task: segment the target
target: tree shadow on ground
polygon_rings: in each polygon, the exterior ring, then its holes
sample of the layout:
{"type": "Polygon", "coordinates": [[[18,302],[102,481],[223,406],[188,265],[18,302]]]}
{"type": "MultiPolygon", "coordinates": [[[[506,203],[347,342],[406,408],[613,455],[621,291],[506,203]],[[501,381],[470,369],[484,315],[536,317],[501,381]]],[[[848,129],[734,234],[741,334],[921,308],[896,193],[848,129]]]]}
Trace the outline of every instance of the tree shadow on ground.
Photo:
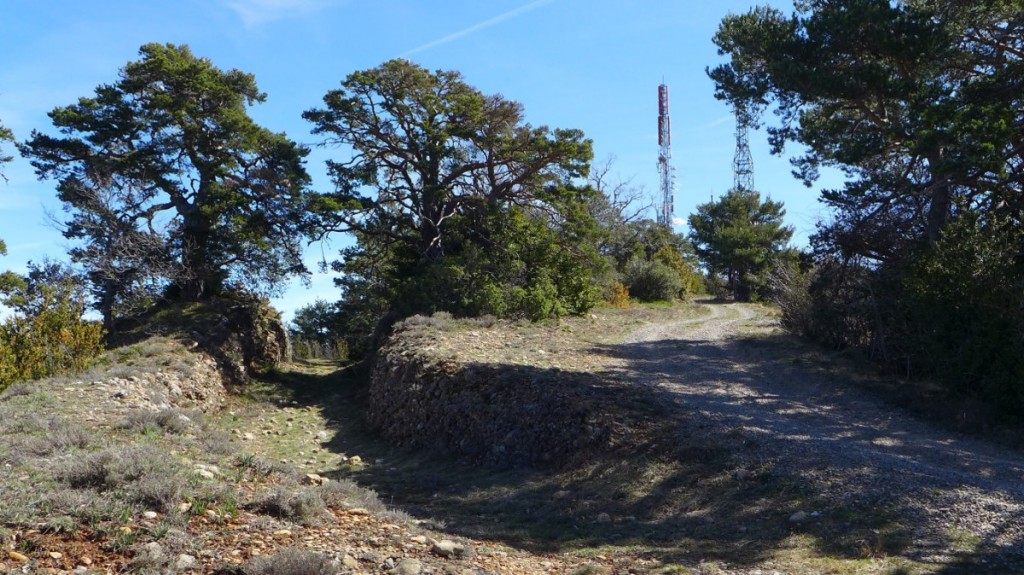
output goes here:
{"type": "MultiPolygon", "coordinates": [[[[818,400],[842,407],[823,412],[812,406],[795,404],[762,388],[765,381],[792,378],[798,366],[757,357],[749,342],[662,341],[596,347],[594,352],[626,360],[624,369],[599,373],[576,373],[512,365],[473,365],[481,377],[519,377],[552,382],[598,400],[608,419],[627,428],[629,440],[568,466],[486,466],[449,448],[402,448],[389,444],[369,429],[364,415],[367,395],[365,377],[343,371],[323,375],[281,374],[276,381],[288,391],[281,403],[318,406],[336,433],[328,448],[341,454],[358,455],[368,464],[357,468],[321,470],[323,474],[350,477],[379,493],[381,500],[456,535],[494,541],[535,552],[597,552],[608,546],[667,563],[693,564],[700,561],[722,561],[735,566],[752,566],[773,558],[780,548],[803,547],[806,557],[870,558],[887,556],[903,557],[946,575],[981,572],[1024,572],[1024,556],[984,540],[931,542],[923,546],[915,541],[914,527],[901,518],[901,494],[893,492],[891,500],[858,501],[860,482],[884,482],[890,467],[857,469],[849,486],[830,485],[827,493],[815,484],[816,468],[785,469],[756,446],[760,442],[772,442],[779,450],[842,440],[853,445],[875,445],[892,435],[884,428],[860,425],[855,415],[860,397],[845,396],[842,387],[820,390],[818,400]],[[668,377],[699,382],[728,373],[727,384],[757,391],[741,397],[716,393],[711,386],[699,398],[667,393],[652,382],[668,377]],[[820,418],[821,432],[816,438],[788,432],[793,417],[820,418]],[[745,404],[763,406],[763,419],[751,421],[745,404]],[[817,514],[800,523],[789,519],[800,511],[817,514]],[[850,499],[832,500],[835,492],[851,493],[850,499]],[[737,429],[741,426],[760,428],[756,435],[737,429]],[[731,360],[738,355],[748,358],[743,367],[731,360]],[[691,370],[681,374],[677,367],[686,364],[691,370]]],[[[896,440],[887,456],[893,466],[923,446],[900,447],[896,440]]],[[[985,464],[968,450],[961,451],[965,467],[985,464]]],[[[1009,520],[1024,522],[1024,513],[1009,520]]]]}

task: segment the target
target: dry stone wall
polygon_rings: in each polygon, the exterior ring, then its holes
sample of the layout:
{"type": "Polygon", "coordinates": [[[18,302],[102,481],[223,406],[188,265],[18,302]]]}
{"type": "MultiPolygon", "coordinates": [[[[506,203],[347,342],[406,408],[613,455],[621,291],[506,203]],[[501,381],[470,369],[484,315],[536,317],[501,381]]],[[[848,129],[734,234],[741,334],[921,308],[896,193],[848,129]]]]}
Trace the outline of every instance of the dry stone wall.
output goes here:
{"type": "Polygon", "coordinates": [[[471,362],[459,357],[459,337],[445,333],[446,345],[437,346],[422,328],[400,329],[378,353],[371,377],[369,397],[369,419],[371,424],[388,439],[402,445],[430,448],[471,458],[484,463],[511,466],[532,465],[563,466],[595,450],[606,450],[614,445],[622,426],[611,420],[604,406],[615,399],[605,381],[589,373],[533,365],[480,361],[478,357],[471,362]]]}

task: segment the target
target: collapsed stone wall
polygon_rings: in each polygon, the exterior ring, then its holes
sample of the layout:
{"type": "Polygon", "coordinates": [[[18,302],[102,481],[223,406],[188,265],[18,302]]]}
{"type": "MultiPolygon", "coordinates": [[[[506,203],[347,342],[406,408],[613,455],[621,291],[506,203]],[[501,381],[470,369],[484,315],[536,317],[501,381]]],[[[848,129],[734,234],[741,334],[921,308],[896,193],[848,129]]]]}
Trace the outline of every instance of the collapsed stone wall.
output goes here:
{"type": "Polygon", "coordinates": [[[210,412],[224,404],[226,393],[221,374],[215,361],[204,354],[186,351],[183,346],[174,350],[179,344],[167,342],[166,346],[170,348],[162,361],[155,361],[147,368],[140,369],[128,377],[115,377],[108,379],[107,383],[129,398],[139,398],[143,406],[155,409],[165,409],[170,406],[210,412]]]}
{"type": "Polygon", "coordinates": [[[591,374],[521,365],[462,362],[457,358],[433,353],[429,346],[409,345],[400,331],[379,351],[371,374],[368,420],[386,438],[401,445],[430,448],[467,457],[480,462],[505,466],[535,465],[564,466],[597,450],[606,451],[615,444],[622,426],[611,420],[605,407],[615,399],[608,392],[606,383],[591,374]]]}

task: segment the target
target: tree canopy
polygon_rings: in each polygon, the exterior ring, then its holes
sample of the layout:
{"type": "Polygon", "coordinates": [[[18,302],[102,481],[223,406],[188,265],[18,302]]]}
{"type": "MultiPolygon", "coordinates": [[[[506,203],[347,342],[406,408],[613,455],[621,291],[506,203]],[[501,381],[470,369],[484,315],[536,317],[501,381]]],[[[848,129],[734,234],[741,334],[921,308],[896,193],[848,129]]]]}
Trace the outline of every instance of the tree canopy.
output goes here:
{"type": "Polygon", "coordinates": [[[781,203],[767,199],[762,202],[758,192],[744,189],[732,189],[717,200],[698,205],[696,213],[690,215],[689,222],[691,230],[689,236],[698,257],[711,275],[723,277],[731,294],[737,301],[748,301],[764,287],[767,276],[775,262],[784,251],[793,233],[792,228],[782,224],[785,211],[781,203]]]}
{"type": "Polygon", "coordinates": [[[303,164],[308,151],[284,136],[257,125],[248,114],[248,107],[265,100],[252,75],[236,70],[222,71],[206,59],[195,56],[187,46],[147,44],[140,48],[141,59],[123,67],[116,82],[98,86],[93,96],[80,98],[76,104],[54,109],[49,115],[59,135],[36,132],[20,148],[42,179],[56,179],[58,194],[70,213],[64,232],[65,237],[83,242],[70,255],[88,268],[105,316],[129,292],[148,282],[171,284],[184,300],[205,299],[233,283],[255,291],[273,291],[288,275],[305,272],[301,259],[302,222],[309,179],[303,164]]]}
{"type": "Polygon", "coordinates": [[[487,96],[466,83],[457,71],[429,71],[405,60],[392,60],[376,68],[347,75],[340,88],[326,93],[323,108],[311,109],[304,114],[327,145],[340,145],[343,155],[327,162],[336,190],[319,195],[312,203],[320,233],[352,232],[359,242],[336,264],[349,304],[339,310],[345,318],[357,308],[375,317],[389,310],[401,315],[442,310],[460,313],[524,314],[536,317],[592,306],[591,266],[598,265],[593,246],[582,240],[594,227],[583,206],[594,190],[573,180],[587,176],[592,146],[580,130],[538,128],[524,122],[522,105],[498,95],[487,96]]]}
{"type": "Polygon", "coordinates": [[[821,230],[819,241],[847,253],[884,261],[913,241],[935,242],[958,206],[974,206],[988,210],[1024,211],[1024,147],[1021,96],[1024,91],[1024,5],[1012,0],[979,3],[924,0],[806,0],[791,17],[766,7],[724,19],[713,41],[731,61],[708,71],[716,86],[716,96],[749,111],[755,119],[774,107],[778,121],[767,128],[774,151],[781,152],[788,141],[805,145],[807,153],[793,160],[797,175],[810,185],[823,165],[842,169],[850,179],[843,189],[823,191],[823,202],[836,209],[835,221],[821,230]]]}
{"type": "Polygon", "coordinates": [[[709,71],[719,96],[761,118],[771,109],[777,119],[768,125],[769,139],[778,154],[789,141],[801,144],[807,152],[793,160],[796,175],[810,185],[822,167],[840,168],[848,178],[843,188],[822,191],[823,202],[835,209],[831,220],[822,222],[812,239],[816,266],[784,305],[785,321],[796,330],[840,346],[856,346],[905,373],[940,377],[953,389],[985,397],[1009,412],[1024,413],[1024,260],[1020,250],[1024,216],[1024,1],[1008,0],[979,2],[924,0],[804,0],[791,17],[765,7],[724,19],[714,41],[730,61],[709,71]]]}
{"type": "Polygon", "coordinates": [[[387,238],[406,244],[428,257],[442,255],[446,222],[464,212],[484,205],[509,206],[555,211],[548,187],[587,173],[592,147],[579,130],[552,130],[523,123],[522,106],[499,95],[487,96],[465,83],[457,71],[431,72],[405,60],[392,60],[376,68],[351,74],[342,82],[342,88],[326,93],[324,108],[309,110],[302,115],[314,124],[313,133],[324,136],[326,144],[342,144],[353,150],[345,160],[330,160],[327,167],[336,185],[336,192],[321,196],[322,206],[329,208],[323,231],[350,231],[367,236],[387,238]]]}
{"type": "MultiPolygon", "coordinates": [[[[14,138],[13,133],[0,122],[0,146],[7,142],[13,142],[14,138]]],[[[0,168],[4,164],[11,161],[13,157],[5,153],[2,147],[0,147],[0,168]]],[[[2,170],[0,170],[0,177],[4,177],[2,170]]]]}

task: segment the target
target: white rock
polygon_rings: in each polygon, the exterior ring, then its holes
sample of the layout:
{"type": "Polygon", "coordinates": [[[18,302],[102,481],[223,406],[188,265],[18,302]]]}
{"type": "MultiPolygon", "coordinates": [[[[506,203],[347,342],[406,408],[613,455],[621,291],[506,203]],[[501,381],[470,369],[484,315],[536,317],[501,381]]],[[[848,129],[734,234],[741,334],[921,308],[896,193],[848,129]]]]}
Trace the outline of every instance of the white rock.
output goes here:
{"type": "Polygon", "coordinates": [[[465,554],[466,548],[462,545],[445,539],[440,541],[432,541],[431,549],[433,553],[439,556],[447,558],[461,557],[465,554]]]}
{"type": "Polygon", "coordinates": [[[399,562],[395,567],[393,571],[394,575],[419,575],[422,570],[422,564],[418,559],[408,558],[399,562]]]}
{"type": "Polygon", "coordinates": [[[196,562],[196,558],[190,555],[184,554],[179,554],[176,559],[174,565],[178,572],[185,571],[191,569],[195,566],[196,562]]]}

